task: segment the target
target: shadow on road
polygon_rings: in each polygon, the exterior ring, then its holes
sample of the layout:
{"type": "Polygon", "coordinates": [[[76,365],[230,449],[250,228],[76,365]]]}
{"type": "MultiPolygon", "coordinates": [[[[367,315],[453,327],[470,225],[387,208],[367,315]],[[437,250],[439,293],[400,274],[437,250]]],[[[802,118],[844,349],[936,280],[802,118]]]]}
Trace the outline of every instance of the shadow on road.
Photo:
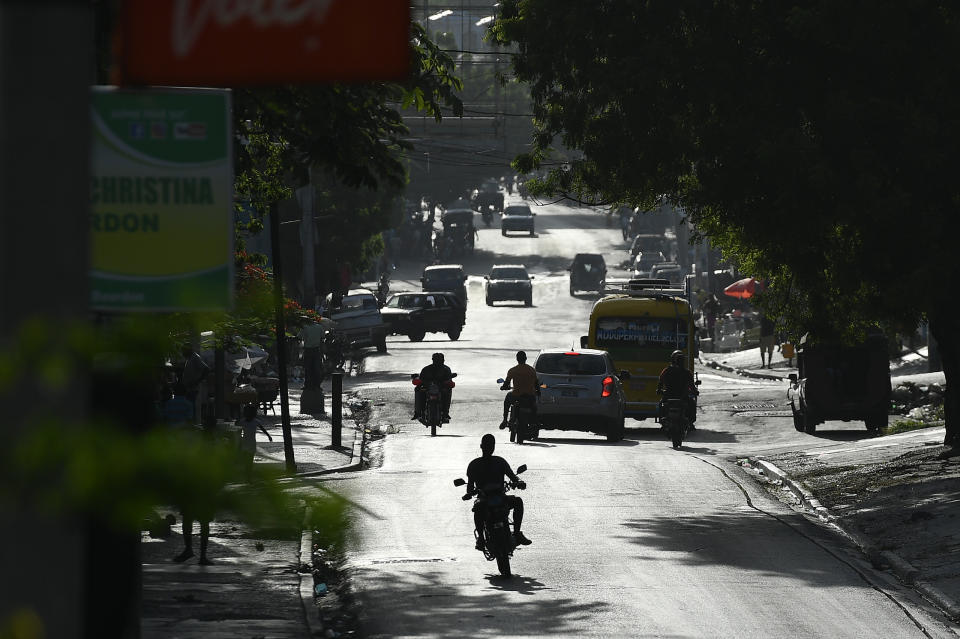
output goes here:
{"type": "Polygon", "coordinates": [[[531,595],[535,594],[539,590],[549,589],[546,585],[536,579],[515,574],[512,577],[506,578],[498,574],[489,574],[486,577],[492,588],[496,590],[505,591],[516,592],[520,594],[531,595]]]}
{"type": "MultiPolygon", "coordinates": [[[[780,521],[758,512],[735,511],[710,514],[701,513],[624,520],[625,535],[620,536],[641,548],[641,560],[669,553],[671,561],[692,566],[729,566],[735,569],[743,582],[752,581],[751,574],[775,577],[784,577],[806,582],[819,588],[870,587],[851,569],[840,564],[817,545],[801,540],[795,531],[780,521]]],[[[789,514],[788,518],[801,516],[789,514]]]]}
{"type": "Polygon", "coordinates": [[[626,439],[616,442],[610,442],[601,436],[594,438],[550,438],[540,437],[537,441],[544,442],[552,442],[555,444],[570,444],[574,445],[581,444],[611,446],[636,446],[638,442],[626,439]]]}
{"type": "MultiPolygon", "coordinates": [[[[733,443],[739,441],[736,434],[728,431],[714,430],[707,428],[698,428],[689,432],[685,440],[692,444],[703,443],[733,443]]],[[[627,429],[626,433],[626,438],[631,440],[644,441],[668,441],[668,436],[658,428],[627,429]]]]}
{"type": "Polygon", "coordinates": [[[494,589],[477,590],[473,585],[460,586],[450,580],[449,573],[436,571],[402,572],[383,571],[382,566],[356,569],[355,574],[362,583],[361,636],[435,636],[458,637],[537,636],[563,636],[589,626],[589,620],[609,612],[610,604],[604,601],[577,600],[571,597],[517,597],[514,592],[530,594],[547,588],[535,580],[518,576],[510,579],[487,577],[494,589]]]}
{"type": "Polygon", "coordinates": [[[879,437],[881,433],[870,432],[864,428],[856,430],[822,430],[818,429],[812,437],[833,441],[857,441],[879,437]]]}

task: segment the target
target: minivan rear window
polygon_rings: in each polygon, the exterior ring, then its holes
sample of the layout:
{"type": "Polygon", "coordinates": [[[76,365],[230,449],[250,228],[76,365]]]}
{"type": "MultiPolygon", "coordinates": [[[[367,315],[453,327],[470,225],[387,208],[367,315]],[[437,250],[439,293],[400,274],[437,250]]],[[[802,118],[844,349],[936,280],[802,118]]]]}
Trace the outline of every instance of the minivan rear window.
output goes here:
{"type": "Polygon", "coordinates": [[[607,370],[603,355],[589,354],[545,353],[538,357],[535,368],[538,373],[565,375],[601,375],[607,370]]]}

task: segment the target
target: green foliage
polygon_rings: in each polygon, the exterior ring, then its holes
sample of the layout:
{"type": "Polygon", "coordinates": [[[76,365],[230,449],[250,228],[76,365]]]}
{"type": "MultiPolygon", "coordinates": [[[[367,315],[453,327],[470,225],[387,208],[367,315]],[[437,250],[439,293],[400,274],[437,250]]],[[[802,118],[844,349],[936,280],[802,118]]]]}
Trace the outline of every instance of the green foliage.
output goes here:
{"type": "Polygon", "coordinates": [[[225,512],[255,526],[298,530],[302,522],[304,503],[312,508],[315,517],[342,523],[345,501],[335,495],[307,487],[273,469],[255,465],[251,484],[243,478],[236,438],[229,432],[205,432],[196,428],[161,426],[148,405],[153,384],[157,383],[164,358],[176,352],[189,325],[182,316],[138,316],[105,321],[96,326],[85,323],[63,324],[43,319],[28,320],[0,354],[0,399],[46,397],[49,403],[35,406],[24,423],[15,424],[0,455],[0,504],[59,516],[94,517],[121,530],[137,531],[158,506],[176,505],[203,517],[225,512]],[[110,402],[125,403],[130,392],[138,394],[128,410],[112,418],[66,419],[56,414],[56,397],[77,390],[74,381],[87,375],[93,370],[99,379],[121,383],[116,387],[98,388],[116,396],[110,402]]]}
{"type": "Polygon", "coordinates": [[[583,3],[572,0],[506,0],[492,32],[500,43],[519,45],[513,66],[518,77],[530,84],[536,128],[530,153],[516,161],[521,171],[550,164],[556,139],[581,153],[566,176],[557,166],[543,182],[546,187],[604,201],[646,201],[662,196],[684,208],[698,229],[750,274],[771,281],[766,303],[788,312],[799,327],[853,338],[876,320],[908,328],[927,312],[944,316],[958,286],[949,243],[960,196],[953,168],[960,127],[956,116],[960,95],[951,89],[960,67],[960,22],[955,5],[934,1],[850,3],[701,2],[583,3]]]}

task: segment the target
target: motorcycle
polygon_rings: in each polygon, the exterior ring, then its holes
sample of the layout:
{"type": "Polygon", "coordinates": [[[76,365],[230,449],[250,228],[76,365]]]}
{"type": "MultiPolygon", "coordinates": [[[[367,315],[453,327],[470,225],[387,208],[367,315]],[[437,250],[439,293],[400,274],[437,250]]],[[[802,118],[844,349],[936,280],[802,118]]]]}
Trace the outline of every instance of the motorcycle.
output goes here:
{"type": "MultiPolygon", "coordinates": [[[[436,436],[436,430],[438,426],[441,426],[443,417],[441,387],[437,382],[431,382],[426,388],[422,388],[423,382],[418,374],[412,374],[412,384],[417,388],[415,392],[422,392],[426,393],[425,400],[421,417],[421,422],[431,430],[431,436],[436,436]]],[[[455,382],[451,379],[443,383],[444,387],[451,389],[455,387],[455,382]]],[[[454,373],[450,376],[453,378],[458,375],[454,373]]]]}
{"type": "Polygon", "coordinates": [[[665,407],[663,416],[660,421],[671,440],[674,449],[679,449],[682,444],[683,440],[690,428],[690,421],[684,409],[684,401],[680,399],[666,399],[664,402],[665,407]]]}
{"type": "Polygon", "coordinates": [[[489,228],[491,226],[493,218],[494,206],[492,205],[488,205],[483,208],[481,214],[483,223],[489,228]]]}
{"type": "MultiPolygon", "coordinates": [[[[512,522],[509,516],[509,509],[504,498],[507,491],[512,488],[525,488],[525,484],[516,484],[512,482],[504,482],[502,488],[484,491],[478,488],[475,492],[465,494],[462,498],[465,502],[475,496],[478,498],[472,508],[485,507],[485,514],[483,526],[484,542],[483,555],[489,561],[496,560],[498,569],[503,577],[511,577],[510,559],[517,546],[511,532],[512,522]]],[[[461,477],[454,480],[454,485],[458,487],[467,484],[461,477]]],[[[516,474],[520,475],[528,469],[525,464],[517,467],[516,474]]]]}
{"type": "MultiPolygon", "coordinates": [[[[536,414],[535,397],[527,396],[515,396],[508,410],[507,425],[510,431],[510,440],[522,445],[524,441],[536,440],[539,436],[539,429],[536,414]]],[[[501,390],[509,391],[510,387],[505,385],[505,380],[501,378],[497,382],[501,385],[501,390]]]]}

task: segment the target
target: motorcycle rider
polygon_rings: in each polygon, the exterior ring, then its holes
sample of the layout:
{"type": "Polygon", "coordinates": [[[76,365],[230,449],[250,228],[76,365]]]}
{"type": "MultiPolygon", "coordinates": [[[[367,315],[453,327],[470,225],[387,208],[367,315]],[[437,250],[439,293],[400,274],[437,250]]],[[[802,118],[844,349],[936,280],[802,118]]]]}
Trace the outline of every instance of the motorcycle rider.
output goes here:
{"type": "Polygon", "coordinates": [[[513,388],[507,394],[504,400],[503,411],[503,420],[499,426],[501,430],[506,428],[510,406],[515,398],[529,402],[535,408],[535,398],[539,386],[535,369],[526,363],[527,356],[523,350],[517,352],[516,357],[518,364],[510,369],[501,388],[508,389],[513,388]]]}
{"type": "Polygon", "coordinates": [[[691,372],[686,370],[684,366],[685,356],[683,350],[675,350],[671,355],[671,363],[660,373],[657,393],[663,395],[660,404],[660,413],[663,414],[663,407],[666,400],[671,399],[682,399],[690,422],[690,429],[694,428],[693,424],[696,418],[695,404],[693,398],[699,395],[694,378],[691,372]]]}
{"type": "Polygon", "coordinates": [[[452,379],[452,370],[444,364],[444,354],[437,352],[432,355],[432,363],[421,370],[420,375],[421,385],[415,388],[415,410],[413,418],[422,420],[426,397],[426,390],[432,382],[436,382],[440,390],[442,414],[442,423],[450,422],[449,409],[453,391],[444,383],[452,379]]]}
{"type": "MultiPolygon", "coordinates": [[[[498,491],[502,488],[506,476],[521,490],[526,489],[526,484],[518,478],[504,458],[493,455],[495,447],[495,437],[489,433],[481,437],[481,446],[482,456],[470,461],[467,470],[468,480],[466,494],[472,496],[477,488],[486,491],[498,491]]],[[[508,508],[513,510],[514,542],[519,545],[529,545],[533,543],[520,531],[524,512],[522,499],[512,495],[504,495],[503,498],[508,508]]],[[[474,506],[474,520],[477,537],[476,549],[483,551],[484,547],[483,525],[486,513],[486,505],[483,499],[479,499],[474,506]]]]}

